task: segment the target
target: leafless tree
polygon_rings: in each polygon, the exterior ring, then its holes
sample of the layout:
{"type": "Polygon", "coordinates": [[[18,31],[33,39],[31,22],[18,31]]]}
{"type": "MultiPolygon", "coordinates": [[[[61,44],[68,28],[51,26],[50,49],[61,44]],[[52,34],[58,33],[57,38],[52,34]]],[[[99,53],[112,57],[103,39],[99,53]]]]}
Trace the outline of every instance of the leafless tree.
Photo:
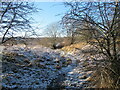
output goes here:
{"type": "Polygon", "coordinates": [[[70,20],[73,20],[79,23],[77,26],[75,25],[78,29],[79,30],[89,30],[92,35],[92,38],[96,41],[90,41],[88,42],[98,48],[98,52],[102,52],[102,54],[106,56],[105,61],[111,62],[111,66],[113,70],[116,74],[118,77],[120,74],[120,57],[119,44],[120,26],[120,2],[65,2],[64,4],[70,8],[69,12],[63,17],[63,22],[68,25],[72,23],[71,22],[70,20]],[[87,25],[85,26],[83,28],[83,25],[87,25]]]}
{"type": "Polygon", "coordinates": [[[52,38],[52,42],[53,44],[56,43],[57,38],[61,36],[61,27],[59,22],[54,22],[56,23],[51,23],[51,24],[47,26],[47,28],[45,32],[48,37],[52,38]]]}
{"type": "Polygon", "coordinates": [[[70,44],[73,44],[75,42],[76,30],[78,29],[75,27],[79,25],[75,25],[79,23],[77,22],[75,22],[77,21],[71,18],[72,19],[68,19],[68,15],[66,14],[62,19],[62,24],[64,28],[64,30],[65,28],[67,32],[67,36],[70,40],[70,44]]]}
{"type": "Polygon", "coordinates": [[[94,37],[98,42],[98,47],[99,45],[102,51],[104,49],[106,52],[101,51],[105,54],[105,55],[109,57],[110,60],[116,59],[118,57],[116,56],[117,50],[116,46],[117,44],[118,31],[119,29],[117,24],[120,22],[118,19],[119,13],[118,15],[119,11],[119,7],[118,9],[119,3],[102,3],[104,2],[100,3],[101,2],[91,3],[92,2],[82,3],[76,2],[74,3],[66,3],[67,5],[71,7],[71,12],[68,13],[68,19],[73,19],[77,21],[78,19],[78,21],[82,21],[82,23],[87,23],[88,26],[83,28],[82,27],[78,28],[81,30],[85,30],[85,29],[89,30],[93,33],[94,37]],[[104,45],[101,46],[101,44],[103,44],[104,42],[104,45]],[[111,51],[112,49],[112,53],[111,51]],[[101,40],[102,39],[104,40],[101,40]]]}
{"type": "Polygon", "coordinates": [[[6,37],[15,37],[13,36],[17,33],[19,33],[20,35],[21,31],[23,32],[27,31],[33,33],[34,31],[31,26],[32,17],[31,19],[30,15],[33,13],[37,11],[37,9],[35,8],[33,3],[23,2],[0,2],[0,32],[3,36],[2,37],[2,43],[6,42],[6,37]]]}

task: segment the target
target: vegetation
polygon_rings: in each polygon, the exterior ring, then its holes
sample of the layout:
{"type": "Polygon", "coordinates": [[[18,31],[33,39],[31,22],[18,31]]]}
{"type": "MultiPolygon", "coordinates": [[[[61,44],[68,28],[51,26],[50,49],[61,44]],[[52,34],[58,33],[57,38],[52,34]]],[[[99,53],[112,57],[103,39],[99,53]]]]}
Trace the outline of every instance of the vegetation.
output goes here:
{"type": "MultiPolygon", "coordinates": [[[[119,25],[120,23],[120,2],[111,2],[113,3],[107,2],[66,2],[65,5],[69,7],[70,7],[70,11],[63,17],[63,23],[66,27],[66,25],[70,25],[74,26],[75,32],[79,32],[81,33],[79,34],[84,34],[80,32],[82,32],[83,32],[87,30],[89,32],[88,35],[90,35],[88,39],[87,39],[89,44],[93,45],[97,50],[99,53],[103,53],[100,55],[106,56],[102,59],[104,59],[104,63],[108,63],[104,66],[102,65],[98,68],[107,69],[108,72],[104,73],[108,75],[109,75],[110,79],[114,81],[114,83],[111,82],[111,88],[113,85],[113,87],[117,86],[115,84],[119,85],[120,77],[119,79],[120,73],[120,59],[120,52],[118,48],[119,46],[119,40],[118,42],[120,31],[119,33],[120,29],[119,25]],[[115,78],[116,76],[116,80],[115,78]]],[[[102,75],[100,74],[99,74],[97,75],[102,75]]],[[[102,81],[101,82],[102,84],[102,81]]]]}
{"type": "MultiPolygon", "coordinates": [[[[18,34],[22,32],[27,33],[36,34],[32,26],[32,18],[29,16],[38,11],[38,9],[32,3],[24,2],[0,2],[0,32],[2,35],[2,42],[5,45],[17,45],[18,47],[15,51],[13,46],[10,52],[10,47],[4,49],[3,54],[4,54],[2,60],[5,61],[13,63],[11,64],[18,63],[15,65],[19,65],[23,67],[31,67],[31,69],[37,66],[38,69],[43,69],[47,68],[46,71],[52,70],[56,69],[56,71],[62,70],[63,66],[71,70],[76,66],[76,62],[81,70],[85,72],[90,71],[87,75],[83,75],[81,79],[85,79],[90,82],[88,87],[102,88],[120,88],[120,1],[112,2],[74,2],[77,0],[70,2],[64,2],[64,6],[69,7],[69,9],[62,18],[61,22],[56,22],[51,24],[47,26],[45,33],[47,37],[38,38],[19,37],[15,37],[16,32],[18,34]],[[25,47],[21,48],[19,46],[24,43],[25,47]],[[60,50],[56,50],[52,51],[53,47],[55,49],[62,49],[60,50]],[[91,78],[89,76],[92,70],[91,78]]],[[[69,70],[67,72],[72,73],[67,76],[70,78],[73,72],[69,72],[69,70]]],[[[8,67],[5,63],[5,73],[8,67]]],[[[18,73],[16,68],[14,73],[18,73]]],[[[73,87],[74,86],[78,85],[73,83],[73,87]]],[[[73,70],[78,70],[77,68],[73,70]]],[[[28,76],[30,75],[28,71],[28,76]]],[[[23,69],[22,67],[21,73],[23,69]]],[[[42,78],[40,82],[42,82],[42,78]]],[[[25,75],[21,76],[22,77],[25,75]]],[[[41,85],[43,84],[38,84],[41,85]]]]}
{"type": "Polygon", "coordinates": [[[5,37],[7,36],[8,37],[14,37],[17,33],[26,32],[31,32],[31,34],[34,34],[35,33],[32,27],[31,28],[31,24],[32,18],[28,15],[30,15],[35,12],[37,11],[37,10],[32,3],[24,2],[0,2],[0,9],[1,7],[0,14],[0,31],[3,35],[2,38],[2,42],[3,44],[6,40],[7,41],[5,37]]]}

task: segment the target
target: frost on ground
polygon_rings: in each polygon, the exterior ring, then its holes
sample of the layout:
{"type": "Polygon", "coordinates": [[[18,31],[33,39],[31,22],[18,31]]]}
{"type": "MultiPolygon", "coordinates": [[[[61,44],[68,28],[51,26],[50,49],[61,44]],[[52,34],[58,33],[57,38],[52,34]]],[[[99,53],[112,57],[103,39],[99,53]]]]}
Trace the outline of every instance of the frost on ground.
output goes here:
{"type": "Polygon", "coordinates": [[[14,46],[13,47],[5,48],[3,52],[2,65],[2,73],[0,76],[1,79],[2,77],[2,87],[5,88],[45,88],[43,89],[47,88],[63,86],[65,88],[77,88],[86,87],[85,84],[90,80],[88,80],[92,72],[93,71],[89,70],[85,72],[83,71],[84,65],[84,63],[88,65],[86,66],[92,65],[90,61],[86,61],[87,63],[84,62],[83,55],[78,54],[74,54],[66,53],[60,50],[52,50],[52,49],[40,46],[30,48],[14,46]]]}

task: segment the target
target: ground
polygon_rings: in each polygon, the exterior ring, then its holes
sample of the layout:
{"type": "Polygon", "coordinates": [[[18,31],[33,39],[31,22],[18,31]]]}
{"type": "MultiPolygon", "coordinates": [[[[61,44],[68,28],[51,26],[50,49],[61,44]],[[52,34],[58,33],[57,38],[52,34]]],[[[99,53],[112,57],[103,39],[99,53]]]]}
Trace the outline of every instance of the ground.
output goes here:
{"type": "Polygon", "coordinates": [[[21,88],[23,89],[28,88],[42,88],[46,89],[53,88],[88,88],[88,82],[90,81],[90,77],[93,72],[95,72],[90,69],[87,68],[92,68],[96,66],[96,65],[94,62],[93,58],[90,57],[81,52],[90,46],[88,44],[88,46],[84,43],[80,43],[82,44],[73,44],[75,45],[65,47],[59,50],[53,50],[49,48],[38,45],[34,46],[29,46],[15,45],[11,47],[8,47],[4,48],[3,52],[2,63],[2,72],[0,75],[0,76],[2,80],[2,87],[5,88],[16,88],[14,89],[21,88]]]}

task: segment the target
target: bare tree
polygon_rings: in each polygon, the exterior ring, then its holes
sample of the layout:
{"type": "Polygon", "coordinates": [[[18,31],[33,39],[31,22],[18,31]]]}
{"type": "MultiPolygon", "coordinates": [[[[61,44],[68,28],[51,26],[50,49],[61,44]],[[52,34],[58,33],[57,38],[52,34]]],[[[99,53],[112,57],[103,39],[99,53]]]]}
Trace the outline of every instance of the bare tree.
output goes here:
{"type": "Polygon", "coordinates": [[[62,22],[63,26],[67,31],[67,37],[70,37],[70,43],[71,41],[70,45],[71,44],[75,43],[76,39],[76,37],[81,37],[86,41],[87,41],[92,38],[92,35],[88,29],[85,29],[88,27],[88,23],[80,21],[78,18],[78,20],[74,18],[70,18],[69,15],[65,15],[62,19],[62,22]]]}
{"type": "Polygon", "coordinates": [[[23,2],[0,2],[0,31],[3,36],[2,37],[2,43],[6,42],[6,36],[9,37],[15,37],[13,36],[17,33],[21,33],[21,31],[23,32],[28,31],[33,33],[34,31],[31,26],[30,23],[31,25],[32,18],[28,15],[33,15],[31,14],[35,12],[38,10],[34,7],[33,3],[23,2]]]}
{"type": "Polygon", "coordinates": [[[76,30],[78,29],[75,27],[79,25],[75,25],[79,23],[74,19],[72,17],[71,19],[69,18],[68,20],[68,15],[66,14],[62,19],[62,24],[64,28],[64,30],[65,28],[67,32],[67,36],[70,40],[70,44],[73,44],[75,42],[76,30]]]}
{"type": "Polygon", "coordinates": [[[46,32],[45,30],[47,36],[51,38],[52,38],[52,42],[53,44],[56,43],[57,38],[61,36],[61,32],[60,23],[58,22],[54,22],[56,23],[53,23],[47,26],[46,32]]]}
{"type": "Polygon", "coordinates": [[[116,40],[118,36],[116,32],[118,32],[117,29],[118,31],[118,26],[116,25],[120,22],[118,19],[117,21],[119,11],[118,9],[119,3],[115,4],[117,3],[102,3],[104,2],[100,3],[101,2],[93,3],[89,2],[85,3],[74,2],[76,3],[66,3],[67,5],[71,7],[71,11],[68,15],[68,19],[72,19],[80,21],[82,21],[82,23],[87,23],[88,26],[84,28],[79,28],[80,30],[84,30],[86,29],[91,30],[92,34],[93,32],[94,37],[98,42],[100,47],[102,48],[101,50],[105,49],[104,50],[106,51],[105,55],[111,60],[116,59],[116,48],[117,50],[116,46],[117,42],[116,40]],[[103,44],[104,41],[106,44],[102,46],[100,45],[103,44]],[[103,38],[105,40],[100,40],[103,38]],[[96,11],[96,12],[93,11],[97,10],[96,11]],[[113,53],[111,51],[112,49],[113,53]]]}
{"type": "Polygon", "coordinates": [[[88,42],[98,48],[98,52],[102,52],[102,54],[106,56],[105,60],[107,63],[107,61],[111,63],[112,70],[115,75],[116,72],[117,77],[116,81],[119,77],[120,73],[120,57],[119,44],[118,46],[119,41],[120,29],[119,30],[120,20],[120,2],[66,2],[65,5],[70,7],[70,11],[64,16],[65,18],[64,22],[67,24],[71,23],[70,20],[76,20],[74,21],[79,22],[79,25],[77,25],[80,31],[81,30],[89,30],[92,35],[93,35],[92,38],[95,39],[95,42],[94,41],[90,41],[88,42]],[[83,24],[86,24],[86,27],[82,27],[83,24]],[[96,41],[98,43],[95,43],[96,41]]]}

